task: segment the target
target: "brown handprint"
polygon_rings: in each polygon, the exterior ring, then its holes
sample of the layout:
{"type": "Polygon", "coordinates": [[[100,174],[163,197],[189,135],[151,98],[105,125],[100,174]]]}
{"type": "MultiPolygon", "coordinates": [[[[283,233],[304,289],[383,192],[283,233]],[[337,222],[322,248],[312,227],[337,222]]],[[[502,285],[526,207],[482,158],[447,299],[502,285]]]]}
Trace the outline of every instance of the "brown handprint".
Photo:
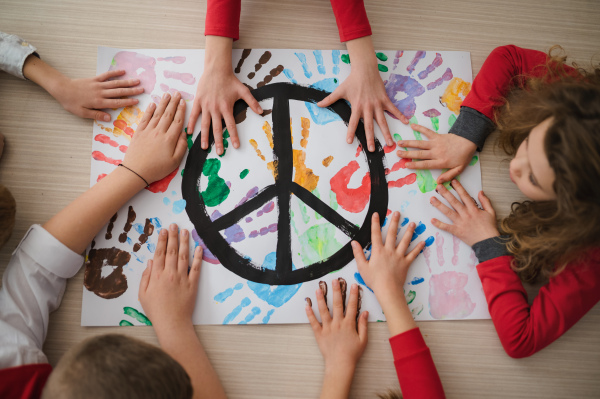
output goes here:
{"type": "MultiPolygon", "coordinates": [[[[120,296],[128,289],[127,279],[123,271],[123,267],[128,264],[131,258],[131,254],[127,251],[115,247],[94,249],[95,241],[93,241],[88,256],[85,266],[84,281],[84,285],[88,290],[105,299],[112,299],[120,296]],[[102,277],[102,271],[104,267],[110,267],[114,269],[106,276],[102,277]]],[[[117,240],[122,243],[129,242],[127,234],[131,229],[136,217],[136,214],[132,206],[129,206],[127,219],[122,231],[117,240]]],[[[137,252],[154,232],[154,226],[149,219],[146,219],[143,232],[139,237],[138,242],[133,247],[133,252],[137,252]]],[[[110,220],[106,232],[105,237],[108,241],[113,237],[112,232],[118,214],[115,214],[110,220]]]]}

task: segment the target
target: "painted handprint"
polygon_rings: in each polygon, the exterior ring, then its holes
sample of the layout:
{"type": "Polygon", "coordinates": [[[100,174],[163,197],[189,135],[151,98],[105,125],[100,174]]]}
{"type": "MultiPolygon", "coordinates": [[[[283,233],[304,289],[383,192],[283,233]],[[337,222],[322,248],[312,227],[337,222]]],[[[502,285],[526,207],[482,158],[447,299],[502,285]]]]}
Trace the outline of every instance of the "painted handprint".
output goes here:
{"type": "MultiPolygon", "coordinates": [[[[160,228],[160,222],[157,218],[145,220],[145,225],[135,224],[136,214],[132,206],[129,206],[126,219],[121,233],[118,237],[118,242],[132,247],[130,251],[113,246],[109,248],[95,248],[96,242],[92,241],[91,248],[88,253],[85,265],[84,286],[90,291],[102,298],[107,299],[117,298],[127,291],[128,287],[127,278],[123,270],[129,263],[133,255],[137,261],[143,263],[145,258],[135,255],[145,244],[149,252],[154,252],[155,245],[148,242],[148,238],[153,234],[155,227],[160,228]],[[139,236],[135,245],[132,239],[127,236],[133,227],[139,236]],[[110,273],[104,274],[111,269],[110,273]]],[[[105,240],[111,240],[113,236],[113,230],[118,217],[118,212],[109,221],[105,235],[105,240]]]]}

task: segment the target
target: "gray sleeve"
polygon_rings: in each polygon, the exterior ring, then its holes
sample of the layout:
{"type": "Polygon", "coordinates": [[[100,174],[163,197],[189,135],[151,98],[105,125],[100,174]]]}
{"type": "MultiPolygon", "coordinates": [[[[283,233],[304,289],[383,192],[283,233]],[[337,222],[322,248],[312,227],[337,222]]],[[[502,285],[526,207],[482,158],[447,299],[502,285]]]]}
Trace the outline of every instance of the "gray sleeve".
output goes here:
{"type": "Polygon", "coordinates": [[[472,108],[466,106],[462,106],[458,117],[453,125],[449,130],[449,132],[469,140],[476,144],[478,151],[482,151],[483,146],[486,139],[495,129],[495,125],[487,116],[472,108]]]}
{"type": "Polygon", "coordinates": [[[39,56],[36,52],[36,48],[18,36],[0,32],[0,69],[19,78],[24,79],[23,70],[24,64],[27,58],[31,55],[39,56]]]}
{"type": "Polygon", "coordinates": [[[502,256],[511,255],[511,254],[507,249],[507,244],[509,237],[508,235],[499,236],[490,238],[475,243],[472,247],[480,263],[484,262],[491,259],[502,256]]]}

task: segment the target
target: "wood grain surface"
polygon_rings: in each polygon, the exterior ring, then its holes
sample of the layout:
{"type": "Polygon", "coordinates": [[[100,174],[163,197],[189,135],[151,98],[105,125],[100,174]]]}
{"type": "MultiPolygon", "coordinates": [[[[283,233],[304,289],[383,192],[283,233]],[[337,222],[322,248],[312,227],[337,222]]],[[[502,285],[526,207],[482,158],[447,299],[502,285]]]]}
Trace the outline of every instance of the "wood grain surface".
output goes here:
{"type": "MultiPolygon", "coordinates": [[[[596,0],[503,0],[407,1],[365,0],[376,49],[471,51],[474,74],[495,46],[513,44],[545,51],[554,44],[561,44],[572,58],[585,67],[600,55],[600,2],[596,0]]],[[[443,321],[418,323],[428,343],[449,398],[591,398],[600,396],[600,306],[596,306],[580,322],[551,346],[528,359],[513,360],[504,353],[491,321],[443,321]]],[[[18,0],[0,0],[0,30],[18,35],[33,43],[44,60],[72,78],[95,76],[97,46],[128,48],[204,48],[205,1],[177,0],[164,1],[18,0]]],[[[0,130],[8,140],[0,164],[0,182],[10,188],[18,203],[17,222],[11,239],[0,252],[0,273],[5,269],[13,250],[31,223],[43,223],[89,187],[92,122],[69,114],[38,86],[0,72],[0,130]]],[[[199,326],[195,328],[231,398],[317,398],[322,380],[323,363],[309,325],[199,326]]],[[[330,3],[325,0],[243,0],[240,29],[241,39],[233,45],[238,48],[271,48],[342,49],[330,3]]],[[[53,365],[72,345],[90,336],[113,331],[158,344],[151,327],[115,328],[85,328],[80,326],[83,269],[68,285],[61,308],[52,315],[44,349],[53,365]]],[[[369,344],[355,375],[351,398],[367,398],[398,386],[385,323],[369,324],[369,344]]],[[[484,190],[491,197],[500,217],[508,214],[512,202],[522,197],[508,178],[506,156],[493,148],[491,137],[481,157],[484,190]]],[[[537,287],[527,287],[533,298],[537,287]]]]}

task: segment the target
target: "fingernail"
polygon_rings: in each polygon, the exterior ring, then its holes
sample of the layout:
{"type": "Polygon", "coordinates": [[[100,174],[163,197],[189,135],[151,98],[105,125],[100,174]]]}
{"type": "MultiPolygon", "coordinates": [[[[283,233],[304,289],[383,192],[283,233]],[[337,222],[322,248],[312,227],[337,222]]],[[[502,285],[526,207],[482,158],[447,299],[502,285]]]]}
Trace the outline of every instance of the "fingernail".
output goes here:
{"type": "Polygon", "coordinates": [[[259,114],[262,114],[264,112],[262,108],[260,107],[258,108],[259,114]]]}
{"type": "Polygon", "coordinates": [[[198,245],[195,249],[195,254],[200,254],[198,253],[202,252],[203,248],[199,246],[198,245]]]}
{"type": "Polygon", "coordinates": [[[110,122],[110,117],[109,115],[105,115],[104,117],[104,121],[108,122],[109,120],[110,122]]]}
{"type": "Polygon", "coordinates": [[[165,236],[167,235],[167,230],[165,229],[163,229],[160,231],[160,235],[164,237],[165,236]]]}
{"type": "Polygon", "coordinates": [[[352,139],[348,138],[347,137],[347,142],[348,144],[352,144],[352,139]]]}
{"type": "Polygon", "coordinates": [[[355,282],[353,285],[352,283],[351,289],[353,290],[357,290],[358,288],[357,284],[355,282]]]}
{"type": "Polygon", "coordinates": [[[179,102],[179,105],[184,105],[185,103],[185,101],[182,97],[179,102]]]}
{"type": "Polygon", "coordinates": [[[172,231],[177,231],[177,225],[173,223],[173,224],[170,225],[169,229],[172,231]]]}
{"type": "Polygon", "coordinates": [[[404,142],[402,141],[400,141],[396,144],[398,144],[398,146],[404,146],[404,142]]]}
{"type": "Polygon", "coordinates": [[[337,279],[333,279],[335,280],[332,280],[332,286],[336,288],[340,287],[339,286],[339,281],[337,279]]]}
{"type": "Polygon", "coordinates": [[[375,149],[376,148],[372,145],[369,146],[369,151],[373,152],[375,149]]]}
{"type": "Polygon", "coordinates": [[[183,237],[187,237],[188,235],[188,231],[185,229],[184,228],[181,232],[181,234],[183,237]]]}

